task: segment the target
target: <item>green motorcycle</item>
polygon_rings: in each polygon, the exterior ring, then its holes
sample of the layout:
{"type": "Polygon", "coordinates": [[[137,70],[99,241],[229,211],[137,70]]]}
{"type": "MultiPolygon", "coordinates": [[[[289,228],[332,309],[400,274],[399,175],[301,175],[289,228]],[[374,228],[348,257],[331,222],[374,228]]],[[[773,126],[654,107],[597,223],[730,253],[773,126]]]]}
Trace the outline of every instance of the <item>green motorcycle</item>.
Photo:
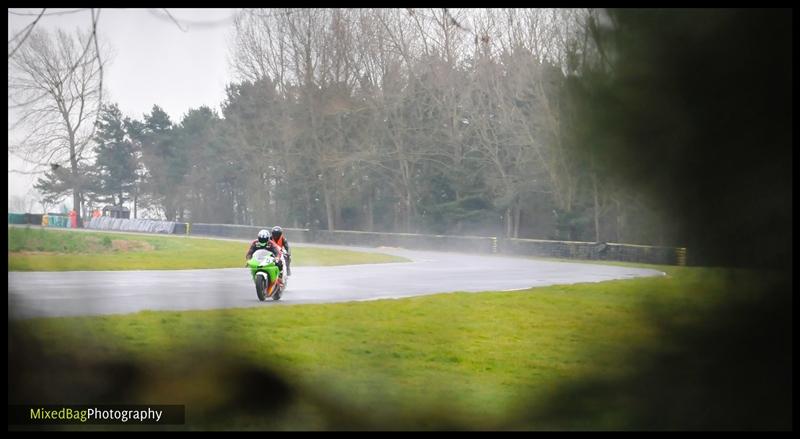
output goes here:
{"type": "Polygon", "coordinates": [[[256,288],[257,295],[260,301],[264,301],[269,297],[276,301],[279,300],[286,287],[286,281],[285,274],[278,268],[277,261],[283,261],[283,266],[285,266],[285,262],[282,249],[275,257],[269,250],[261,249],[255,251],[248,263],[256,288]]]}

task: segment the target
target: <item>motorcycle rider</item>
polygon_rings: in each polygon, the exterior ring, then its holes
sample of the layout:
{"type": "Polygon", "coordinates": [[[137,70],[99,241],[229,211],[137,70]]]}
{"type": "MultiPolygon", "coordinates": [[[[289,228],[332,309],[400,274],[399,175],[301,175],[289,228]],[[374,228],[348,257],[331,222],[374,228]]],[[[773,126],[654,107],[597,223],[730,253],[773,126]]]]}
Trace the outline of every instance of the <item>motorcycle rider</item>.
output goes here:
{"type": "Polygon", "coordinates": [[[274,226],[271,231],[271,237],[270,241],[284,249],[284,253],[286,261],[287,271],[287,276],[291,276],[291,257],[288,240],[283,236],[283,232],[281,226],[274,226]]]}
{"type": "MultiPolygon", "coordinates": [[[[271,239],[271,235],[269,231],[265,229],[258,231],[257,240],[252,242],[246,255],[246,261],[249,261],[255,251],[264,249],[268,250],[276,257],[277,257],[279,250],[276,243],[271,239]]],[[[283,266],[282,261],[278,260],[275,262],[281,272],[283,270],[283,266]]],[[[288,267],[288,253],[286,253],[287,259],[287,269],[288,267]]]]}
{"type": "MultiPolygon", "coordinates": [[[[250,249],[248,249],[245,257],[245,261],[249,261],[257,250],[269,250],[276,258],[278,255],[278,247],[283,248],[284,259],[286,259],[286,276],[292,276],[291,259],[292,255],[289,251],[289,243],[283,235],[283,230],[278,226],[274,226],[270,232],[265,229],[261,229],[258,233],[258,238],[250,244],[250,249]]],[[[276,261],[279,270],[283,271],[283,262],[276,261]]]]}

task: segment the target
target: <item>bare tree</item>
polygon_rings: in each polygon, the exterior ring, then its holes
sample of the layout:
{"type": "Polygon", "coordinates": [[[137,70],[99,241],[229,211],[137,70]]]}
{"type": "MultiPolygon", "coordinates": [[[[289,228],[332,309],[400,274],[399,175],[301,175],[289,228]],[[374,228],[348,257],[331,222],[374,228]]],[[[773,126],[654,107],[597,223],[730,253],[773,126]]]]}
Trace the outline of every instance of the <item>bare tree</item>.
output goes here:
{"type": "Polygon", "coordinates": [[[26,209],[26,198],[15,195],[10,195],[8,202],[8,212],[26,212],[25,207],[26,209]]]}
{"type": "MultiPolygon", "coordinates": [[[[283,18],[293,13],[292,9],[284,9],[277,12],[270,12],[264,9],[246,9],[234,19],[234,36],[232,42],[233,49],[230,59],[231,66],[240,79],[256,82],[264,78],[270,78],[277,82],[280,86],[284,85],[289,73],[287,70],[288,44],[286,29],[287,23],[283,18]]],[[[285,92],[285,88],[280,91],[285,92]]]]}
{"type": "MultiPolygon", "coordinates": [[[[534,221],[542,234],[553,223],[585,222],[579,233],[586,234],[592,226],[585,214],[592,208],[595,240],[611,235],[612,211],[616,213],[618,229],[623,229],[628,216],[616,201],[628,196],[597,175],[593,158],[575,155],[576,109],[569,93],[572,80],[584,73],[581,66],[599,64],[604,58],[590,42],[587,24],[599,12],[582,9],[428,9],[370,9],[348,10],[312,9],[246,10],[237,20],[230,64],[247,85],[240,98],[252,97],[253,114],[264,122],[237,124],[242,151],[257,157],[268,154],[275,166],[271,174],[260,174],[254,183],[265,185],[266,206],[273,216],[281,214],[275,206],[279,198],[298,216],[334,229],[358,223],[370,230],[376,226],[397,231],[416,231],[429,218],[450,216],[456,231],[461,229],[460,203],[480,199],[504,219],[507,237],[529,234],[534,221]],[[284,181],[290,181],[300,189],[288,193],[284,181]]],[[[496,216],[481,212],[466,221],[496,221],[496,216]]],[[[263,212],[260,199],[246,204],[263,212]]],[[[472,203],[467,211],[490,210],[472,203]]]]}
{"type": "MultiPolygon", "coordinates": [[[[19,142],[8,147],[12,153],[35,165],[35,169],[41,170],[56,166],[68,169],[64,177],[72,189],[74,209],[80,214],[84,179],[79,170],[79,166],[86,158],[102,96],[102,59],[94,32],[79,32],[73,35],[61,30],[53,34],[41,29],[34,29],[9,59],[9,110],[17,119],[10,129],[22,128],[26,133],[19,142]]],[[[96,26],[97,17],[93,14],[93,22],[96,26]]]]}

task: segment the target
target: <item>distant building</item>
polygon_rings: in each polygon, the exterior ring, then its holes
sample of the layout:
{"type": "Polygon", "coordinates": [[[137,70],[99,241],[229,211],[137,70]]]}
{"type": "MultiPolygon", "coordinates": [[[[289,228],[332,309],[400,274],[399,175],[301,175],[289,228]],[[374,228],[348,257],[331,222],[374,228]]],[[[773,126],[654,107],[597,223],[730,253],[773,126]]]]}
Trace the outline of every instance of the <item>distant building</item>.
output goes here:
{"type": "Polygon", "coordinates": [[[113,218],[119,218],[130,219],[130,209],[123,206],[113,206],[105,206],[102,210],[104,216],[109,216],[113,218]]]}

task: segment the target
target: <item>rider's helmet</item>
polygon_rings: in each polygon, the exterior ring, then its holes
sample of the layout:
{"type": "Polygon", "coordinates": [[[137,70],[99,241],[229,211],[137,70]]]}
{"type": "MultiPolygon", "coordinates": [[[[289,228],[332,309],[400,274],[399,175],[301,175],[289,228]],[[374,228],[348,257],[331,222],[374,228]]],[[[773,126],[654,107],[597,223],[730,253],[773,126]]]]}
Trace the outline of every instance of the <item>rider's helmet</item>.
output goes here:
{"type": "Polygon", "coordinates": [[[282,230],[280,226],[276,226],[272,228],[271,232],[271,236],[274,241],[275,241],[279,240],[282,235],[282,230]]]}
{"type": "Polygon", "coordinates": [[[265,229],[263,229],[259,231],[258,236],[258,242],[261,244],[265,244],[269,241],[270,236],[269,232],[265,229]]]}

